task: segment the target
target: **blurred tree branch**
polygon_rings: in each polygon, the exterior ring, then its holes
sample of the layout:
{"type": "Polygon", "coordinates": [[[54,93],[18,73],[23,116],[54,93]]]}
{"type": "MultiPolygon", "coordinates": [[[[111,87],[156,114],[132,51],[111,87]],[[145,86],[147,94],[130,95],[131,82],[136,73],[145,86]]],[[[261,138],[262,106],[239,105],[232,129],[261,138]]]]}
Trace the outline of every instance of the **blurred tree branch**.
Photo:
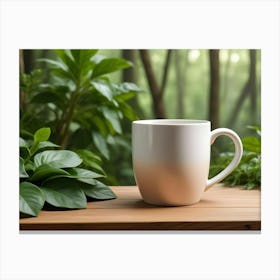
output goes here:
{"type": "Polygon", "coordinates": [[[210,84],[209,105],[209,120],[211,120],[213,130],[214,129],[218,127],[219,127],[219,112],[220,102],[219,98],[220,92],[220,80],[219,76],[220,72],[219,57],[219,50],[209,50],[210,72],[210,84]]]}
{"type": "Polygon", "coordinates": [[[247,82],[245,84],[237,101],[228,122],[228,126],[233,126],[235,123],[240,112],[242,106],[247,96],[249,97],[251,94],[251,113],[253,117],[254,121],[256,121],[256,94],[257,96],[256,87],[256,50],[249,50],[250,63],[249,64],[249,73],[247,82]]]}
{"type": "MultiPolygon", "coordinates": [[[[132,62],[133,66],[123,70],[122,73],[122,81],[125,82],[137,83],[137,78],[136,59],[136,50],[134,49],[123,49],[122,52],[122,56],[124,59],[129,61],[132,62]]],[[[144,116],[143,115],[143,111],[141,107],[139,105],[137,95],[130,100],[128,100],[128,103],[132,106],[135,111],[137,116],[140,117],[144,116]]]]}
{"type": "MultiPolygon", "coordinates": [[[[19,70],[20,74],[24,73],[25,72],[24,65],[23,51],[21,48],[19,51],[19,70]]],[[[25,94],[22,88],[20,86],[20,110],[23,111],[24,111],[26,103],[25,98],[25,94]]]]}
{"type": "Polygon", "coordinates": [[[166,85],[170,63],[171,55],[172,50],[167,50],[165,61],[162,78],[161,85],[159,85],[156,79],[155,74],[152,67],[152,64],[149,52],[149,50],[139,50],[141,59],[144,67],[150,90],[152,96],[153,104],[153,108],[154,114],[156,118],[166,118],[167,116],[164,104],[163,99],[164,92],[166,85]]]}
{"type": "Polygon", "coordinates": [[[186,91],[185,82],[186,73],[188,66],[188,50],[186,50],[186,58],[182,60],[180,50],[175,50],[174,56],[175,60],[175,69],[176,77],[177,97],[177,117],[180,118],[184,118],[185,112],[185,95],[186,91]],[[183,61],[183,66],[182,64],[183,61]]]}

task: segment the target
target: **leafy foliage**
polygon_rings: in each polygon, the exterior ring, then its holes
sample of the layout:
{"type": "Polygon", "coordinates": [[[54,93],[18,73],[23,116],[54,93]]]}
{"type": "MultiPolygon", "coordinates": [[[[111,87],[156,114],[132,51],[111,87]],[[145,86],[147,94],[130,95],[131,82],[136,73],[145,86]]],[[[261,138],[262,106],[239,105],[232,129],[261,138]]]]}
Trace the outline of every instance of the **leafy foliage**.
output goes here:
{"type": "MultiPolygon", "coordinates": [[[[20,207],[20,212],[27,215],[36,216],[44,206],[46,202],[51,205],[57,207],[76,209],[86,207],[87,198],[100,199],[102,200],[115,198],[115,194],[105,185],[96,178],[103,178],[105,175],[79,167],[84,162],[78,154],[68,150],[52,150],[57,148],[57,145],[47,141],[50,136],[50,128],[41,128],[34,133],[32,144],[20,137],[20,207]],[[39,145],[43,143],[48,143],[48,145],[39,145]]],[[[93,158],[95,156],[88,151],[93,158]]]]}
{"type": "MultiPolygon", "coordinates": [[[[242,142],[244,150],[243,156],[238,166],[229,176],[225,178],[223,182],[229,186],[242,185],[244,189],[252,189],[261,187],[261,130],[260,126],[249,126],[248,128],[255,131],[256,136],[249,136],[242,138],[242,142]]],[[[214,176],[225,168],[229,164],[235,154],[230,152],[231,153],[222,153],[215,163],[211,165],[210,173],[210,177],[214,176]]]]}
{"type": "MultiPolygon", "coordinates": [[[[133,66],[130,62],[119,58],[109,58],[99,55],[97,50],[55,50],[56,59],[43,58],[39,60],[48,67],[44,70],[37,69],[30,74],[21,74],[21,89],[24,93],[26,101],[25,108],[21,110],[21,133],[28,137],[43,125],[51,128],[52,133],[51,140],[59,145],[64,149],[79,150],[80,156],[84,159],[83,164],[90,168],[100,168],[100,161],[96,157],[93,162],[89,160],[92,156],[84,150],[94,151],[94,155],[109,161],[111,151],[110,146],[110,138],[117,135],[121,137],[123,130],[121,123],[123,119],[133,120],[137,118],[127,101],[143,90],[133,83],[113,83],[109,78],[108,74],[133,66]],[[48,73],[50,79],[44,79],[48,73]]],[[[48,144],[40,142],[41,147],[48,144]]]]}

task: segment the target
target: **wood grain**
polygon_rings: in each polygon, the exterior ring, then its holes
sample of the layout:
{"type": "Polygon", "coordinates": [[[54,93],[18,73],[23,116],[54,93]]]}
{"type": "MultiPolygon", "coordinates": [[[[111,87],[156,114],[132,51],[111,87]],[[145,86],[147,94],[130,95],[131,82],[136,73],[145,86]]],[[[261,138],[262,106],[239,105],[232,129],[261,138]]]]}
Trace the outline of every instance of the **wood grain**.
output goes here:
{"type": "Polygon", "coordinates": [[[194,205],[179,207],[160,207],[147,204],[142,200],[138,188],[129,186],[125,187],[111,187],[116,194],[118,198],[114,200],[95,202],[89,202],[86,209],[62,211],[41,211],[38,217],[34,218],[30,218],[20,219],[20,229],[23,230],[260,230],[261,226],[260,213],[260,190],[240,190],[238,187],[234,188],[223,187],[222,185],[216,185],[208,191],[204,193],[200,202],[194,205]]]}

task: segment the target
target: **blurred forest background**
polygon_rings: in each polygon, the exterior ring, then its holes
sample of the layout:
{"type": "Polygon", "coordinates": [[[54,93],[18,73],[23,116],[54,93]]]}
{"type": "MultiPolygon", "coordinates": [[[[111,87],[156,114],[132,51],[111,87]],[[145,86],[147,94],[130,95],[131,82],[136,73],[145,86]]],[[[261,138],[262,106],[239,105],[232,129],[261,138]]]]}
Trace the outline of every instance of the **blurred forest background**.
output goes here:
{"type": "MultiPolygon", "coordinates": [[[[131,157],[131,121],[138,119],[165,118],[206,119],[212,121],[212,128],[225,127],[235,130],[241,137],[253,135],[255,131],[249,130],[248,125],[260,128],[261,118],[261,50],[222,49],[208,50],[204,49],[172,50],[104,50],[59,51],[49,50],[20,50],[20,71],[21,75],[20,100],[20,129],[22,137],[28,138],[40,127],[52,127],[52,141],[64,148],[77,151],[87,165],[93,169],[107,174],[106,183],[112,185],[134,185],[131,157]]],[[[233,151],[232,145],[228,139],[219,139],[212,147],[213,162],[223,151],[233,151]]]]}

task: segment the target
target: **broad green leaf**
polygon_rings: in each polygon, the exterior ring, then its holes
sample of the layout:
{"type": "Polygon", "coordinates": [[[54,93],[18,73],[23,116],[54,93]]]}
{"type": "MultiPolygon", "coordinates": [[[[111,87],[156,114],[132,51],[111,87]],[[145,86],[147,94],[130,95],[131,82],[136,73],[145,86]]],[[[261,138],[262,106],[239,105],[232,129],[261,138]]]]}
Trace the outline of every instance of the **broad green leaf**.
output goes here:
{"type": "Polygon", "coordinates": [[[63,69],[59,68],[54,68],[53,70],[52,68],[52,73],[55,77],[59,78],[58,77],[64,80],[71,81],[71,82],[75,79],[72,74],[68,70],[64,71],[63,69]]]}
{"type": "Polygon", "coordinates": [[[67,72],[67,68],[66,65],[59,61],[51,59],[41,58],[43,59],[37,59],[37,61],[41,62],[45,62],[52,66],[53,67],[61,69],[65,72],[67,72]]]}
{"type": "Polygon", "coordinates": [[[92,151],[85,149],[81,149],[77,151],[76,151],[79,156],[84,160],[84,159],[88,159],[100,164],[102,163],[102,159],[97,155],[92,152],[92,151]]]}
{"type": "Polygon", "coordinates": [[[56,53],[59,58],[67,67],[67,73],[68,71],[71,75],[74,81],[76,82],[79,78],[80,71],[79,66],[74,60],[70,51],[68,50],[55,50],[56,53]]]}
{"type": "Polygon", "coordinates": [[[92,57],[91,60],[93,62],[96,64],[100,63],[101,61],[107,58],[105,55],[99,54],[98,53],[92,57]]]}
{"type": "Polygon", "coordinates": [[[20,185],[20,191],[19,208],[20,212],[30,215],[35,216],[37,216],[39,212],[42,208],[44,204],[45,200],[44,194],[41,190],[40,188],[33,184],[28,182],[22,182],[20,185]]]}
{"type": "Polygon", "coordinates": [[[102,117],[102,120],[99,116],[95,115],[96,116],[93,116],[92,120],[94,124],[102,135],[105,136],[109,133],[108,128],[105,123],[105,121],[102,117]]]}
{"type": "Polygon", "coordinates": [[[33,175],[31,176],[30,181],[43,181],[51,177],[59,175],[69,175],[71,174],[62,169],[53,167],[49,165],[45,164],[44,164],[35,169],[35,170],[33,175]]]}
{"type": "Polygon", "coordinates": [[[44,164],[47,164],[55,168],[67,168],[76,167],[82,163],[82,161],[80,157],[75,153],[71,151],[65,150],[47,150],[49,151],[44,151],[35,155],[34,159],[35,167],[36,168],[44,164]]]}
{"type": "Polygon", "coordinates": [[[50,91],[48,92],[43,92],[39,93],[32,98],[31,101],[32,103],[43,104],[49,103],[53,103],[62,108],[64,103],[63,97],[62,97],[58,94],[50,91]]]}
{"type": "Polygon", "coordinates": [[[31,161],[27,161],[29,162],[25,163],[25,170],[28,171],[28,170],[33,171],[35,170],[34,163],[31,161]]]}
{"type": "Polygon", "coordinates": [[[130,99],[136,95],[136,93],[143,92],[143,90],[139,87],[136,85],[132,83],[123,83],[118,85],[114,84],[113,86],[115,90],[115,94],[114,98],[118,101],[125,101],[129,99],[130,99]]]}
{"type": "Polygon", "coordinates": [[[84,193],[80,187],[80,183],[75,180],[67,178],[56,178],[45,183],[43,187],[41,188],[45,195],[46,201],[50,204],[57,207],[68,208],[73,209],[86,208],[86,201],[87,203],[86,197],[84,193]]]}
{"type": "Polygon", "coordinates": [[[99,152],[107,159],[109,159],[109,151],[106,140],[102,135],[97,132],[95,132],[92,134],[94,143],[99,152]]]}
{"type": "Polygon", "coordinates": [[[76,62],[77,63],[81,65],[81,66],[87,63],[89,63],[91,62],[91,58],[96,54],[98,50],[94,49],[86,50],[80,50],[76,49],[74,50],[70,50],[71,53],[73,57],[76,62]]]}
{"type": "Polygon", "coordinates": [[[114,98],[117,102],[121,102],[126,101],[134,97],[137,94],[134,92],[127,92],[129,93],[125,93],[119,94],[114,96],[114,98]]]}
{"type": "Polygon", "coordinates": [[[83,164],[87,167],[89,167],[97,171],[103,173],[101,174],[106,174],[100,165],[102,161],[101,162],[101,158],[90,151],[88,150],[78,150],[77,152],[82,159],[83,160],[83,164]]]}
{"type": "Polygon", "coordinates": [[[60,147],[60,146],[53,143],[49,141],[42,141],[44,142],[40,142],[38,146],[38,150],[46,148],[56,148],[60,147]]]}
{"type": "Polygon", "coordinates": [[[109,187],[99,182],[98,183],[98,184],[94,186],[90,186],[86,185],[82,186],[82,189],[86,195],[87,196],[96,199],[101,200],[112,199],[116,198],[116,196],[109,187]]]}
{"type": "Polygon", "coordinates": [[[260,153],[261,151],[261,143],[260,139],[252,136],[250,136],[242,138],[242,142],[244,150],[251,152],[260,153]]]}
{"type": "Polygon", "coordinates": [[[91,168],[96,171],[101,172],[103,174],[105,174],[105,172],[101,166],[95,162],[89,160],[85,160],[84,159],[83,164],[85,164],[85,166],[91,168]]]}
{"type": "Polygon", "coordinates": [[[98,182],[94,179],[90,178],[77,178],[78,181],[83,183],[87,183],[86,184],[95,186],[97,183],[98,182]]]}
{"type": "Polygon", "coordinates": [[[71,178],[87,178],[91,179],[104,177],[104,175],[100,174],[97,173],[86,169],[80,168],[70,168],[72,169],[67,169],[68,173],[73,177],[71,178]]]}
{"type": "Polygon", "coordinates": [[[20,156],[19,161],[19,174],[20,172],[19,177],[22,178],[28,178],[29,176],[26,171],[25,169],[23,157],[22,159],[20,156]]]}
{"type": "Polygon", "coordinates": [[[135,84],[133,83],[125,82],[118,85],[118,89],[123,93],[136,92],[134,93],[139,92],[143,92],[143,89],[139,87],[135,84]]]}
{"type": "Polygon", "coordinates": [[[97,81],[99,82],[93,81],[95,82],[91,82],[92,85],[96,90],[110,101],[114,100],[113,99],[113,93],[112,89],[109,84],[108,84],[103,81],[97,81]]]}
{"type": "Polygon", "coordinates": [[[77,49],[73,50],[75,49],[69,51],[71,52],[71,53],[75,61],[75,62],[79,64],[80,60],[80,56],[81,50],[77,49]]]}
{"type": "Polygon", "coordinates": [[[102,107],[102,111],[105,117],[109,122],[115,132],[116,131],[117,133],[121,133],[122,131],[119,119],[117,112],[107,107],[102,107]]]}
{"type": "Polygon", "coordinates": [[[99,178],[104,177],[104,175],[96,173],[92,171],[80,168],[71,168],[67,169],[66,170],[68,174],[62,174],[64,173],[59,174],[55,174],[51,175],[50,176],[45,178],[46,179],[43,183],[43,184],[54,179],[61,178],[66,178],[75,179],[81,182],[83,182],[92,185],[96,185],[96,180],[95,182],[94,178],[99,178]]]}
{"type": "Polygon", "coordinates": [[[95,67],[92,76],[92,78],[95,78],[102,75],[110,73],[127,68],[132,66],[133,65],[129,62],[123,59],[117,58],[107,58],[109,59],[104,59],[99,62],[95,67]]]}
{"type": "Polygon", "coordinates": [[[49,128],[43,127],[45,128],[41,128],[36,131],[34,135],[34,142],[37,143],[41,142],[46,141],[49,139],[51,132],[50,128],[49,128]]]}
{"type": "Polygon", "coordinates": [[[28,148],[29,146],[27,142],[22,138],[20,136],[19,141],[19,147],[21,147],[28,148]]]}
{"type": "Polygon", "coordinates": [[[130,106],[126,103],[125,102],[121,102],[120,104],[119,102],[120,109],[124,116],[128,119],[132,121],[137,120],[138,118],[131,106],[130,106]]]}

